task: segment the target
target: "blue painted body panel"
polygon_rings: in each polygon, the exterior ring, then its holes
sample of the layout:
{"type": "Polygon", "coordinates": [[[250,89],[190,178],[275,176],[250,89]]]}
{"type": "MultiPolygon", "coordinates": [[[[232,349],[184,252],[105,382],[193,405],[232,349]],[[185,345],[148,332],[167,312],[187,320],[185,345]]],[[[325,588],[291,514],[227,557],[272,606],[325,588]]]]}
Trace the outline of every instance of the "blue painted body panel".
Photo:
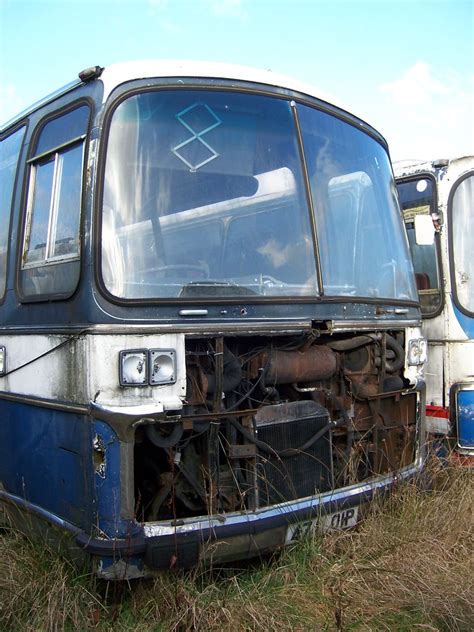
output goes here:
{"type": "Polygon", "coordinates": [[[458,434],[458,443],[461,448],[474,448],[474,390],[460,390],[457,395],[457,412],[458,434]]]}
{"type": "Polygon", "coordinates": [[[4,400],[0,400],[0,445],[2,449],[2,457],[0,461],[0,480],[6,492],[13,494],[41,507],[83,529],[89,530],[95,519],[91,438],[91,422],[87,416],[28,405],[4,400]]]}
{"type": "Polygon", "coordinates": [[[97,504],[97,525],[101,533],[108,535],[109,537],[120,538],[131,537],[142,530],[134,520],[125,520],[121,518],[122,510],[121,474],[120,465],[121,459],[119,438],[110,426],[99,420],[94,422],[94,440],[100,444],[104,451],[104,468],[103,472],[96,470],[94,475],[97,504]]]}
{"type": "Polygon", "coordinates": [[[453,301],[453,309],[457,319],[459,323],[466,335],[470,339],[474,339],[474,318],[468,316],[462,313],[458,308],[453,301]]]}

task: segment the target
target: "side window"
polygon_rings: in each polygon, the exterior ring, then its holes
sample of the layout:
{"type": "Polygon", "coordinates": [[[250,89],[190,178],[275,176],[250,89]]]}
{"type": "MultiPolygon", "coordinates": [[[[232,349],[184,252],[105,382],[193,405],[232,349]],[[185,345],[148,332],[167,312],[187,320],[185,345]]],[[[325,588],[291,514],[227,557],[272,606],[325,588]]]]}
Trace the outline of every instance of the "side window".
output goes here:
{"type": "Polygon", "coordinates": [[[88,106],[82,106],[45,124],[37,137],[35,155],[29,160],[30,168],[21,275],[21,289],[24,297],[46,296],[60,297],[71,294],[77,286],[80,268],[80,219],[84,155],[84,141],[88,125],[89,111],[88,106]]]}
{"type": "Polygon", "coordinates": [[[397,189],[406,227],[415,274],[417,288],[422,312],[424,316],[436,315],[442,304],[441,286],[441,276],[439,266],[439,235],[436,233],[434,243],[427,245],[417,244],[415,236],[415,216],[420,215],[430,215],[435,223],[438,217],[436,213],[435,181],[430,177],[423,176],[418,178],[397,182],[397,189]]]}
{"type": "Polygon", "coordinates": [[[0,301],[4,297],[6,286],[7,262],[8,257],[9,235],[11,212],[12,200],[19,156],[25,131],[24,127],[0,141],[0,301]]]}
{"type": "Polygon", "coordinates": [[[451,242],[452,282],[455,288],[455,296],[460,307],[471,314],[474,314],[474,259],[473,255],[474,249],[474,173],[463,179],[456,187],[451,202],[450,224],[451,242]]]}

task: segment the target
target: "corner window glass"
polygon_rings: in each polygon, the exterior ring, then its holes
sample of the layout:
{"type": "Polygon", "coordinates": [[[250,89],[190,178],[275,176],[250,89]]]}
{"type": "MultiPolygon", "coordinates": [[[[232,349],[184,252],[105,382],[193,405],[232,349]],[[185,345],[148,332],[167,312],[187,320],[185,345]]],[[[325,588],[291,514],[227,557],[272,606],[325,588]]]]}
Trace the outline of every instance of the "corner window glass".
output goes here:
{"type": "Polygon", "coordinates": [[[216,91],[170,91],[166,90],[135,95],[122,102],[113,113],[108,140],[104,187],[102,229],[102,276],[108,292],[125,299],[150,298],[203,299],[263,296],[311,296],[317,293],[316,266],[310,216],[306,198],[293,115],[289,102],[269,97],[216,91]]]}
{"type": "Polygon", "coordinates": [[[436,214],[435,183],[430,177],[422,177],[415,179],[397,182],[397,189],[405,223],[414,267],[416,283],[423,315],[435,314],[441,306],[440,273],[438,262],[439,240],[437,234],[432,244],[425,245],[417,244],[415,233],[415,217],[419,215],[431,216],[435,229],[439,231],[438,218],[436,214]]]}
{"type": "Polygon", "coordinates": [[[21,128],[0,142],[0,299],[2,299],[5,293],[10,224],[12,199],[19,156],[23,139],[25,128],[21,128]]]}
{"type": "Polygon", "coordinates": [[[470,313],[474,313],[474,185],[474,174],[459,182],[452,199],[451,216],[452,249],[451,258],[454,267],[453,274],[456,297],[461,307],[470,313]]]}
{"type": "Polygon", "coordinates": [[[332,116],[302,105],[298,110],[314,205],[324,288],[324,293],[329,296],[350,296],[417,301],[413,268],[397,202],[390,164],[386,151],[377,141],[364,132],[332,116]]]}
{"type": "Polygon", "coordinates": [[[22,293],[27,296],[58,294],[62,295],[73,292],[78,282],[80,245],[79,233],[83,172],[83,155],[84,137],[87,127],[87,119],[84,115],[88,108],[80,107],[81,118],[75,111],[53,120],[45,125],[38,139],[38,147],[52,146],[56,132],[56,146],[44,154],[37,154],[37,158],[30,159],[30,178],[22,266],[22,293]],[[65,134],[71,121],[69,140],[65,134]],[[78,117],[82,120],[82,130],[77,124],[78,117]]]}

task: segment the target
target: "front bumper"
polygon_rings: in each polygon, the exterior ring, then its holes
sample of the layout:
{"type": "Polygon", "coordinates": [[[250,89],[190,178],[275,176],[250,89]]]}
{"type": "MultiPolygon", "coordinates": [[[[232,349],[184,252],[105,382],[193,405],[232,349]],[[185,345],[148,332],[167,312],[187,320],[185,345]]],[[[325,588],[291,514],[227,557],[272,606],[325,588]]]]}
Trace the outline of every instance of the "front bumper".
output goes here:
{"type": "Polygon", "coordinates": [[[291,543],[310,525],[323,529],[324,517],[357,508],[362,508],[375,497],[382,497],[398,483],[415,478],[421,472],[423,463],[421,456],[416,463],[398,472],[324,494],[269,507],[255,512],[243,512],[203,518],[180,520],[175,523],[168,522],[146,523],[141,533],[130,539],[113,540],[91,539],[79,533],[75,542],[89,553],[100,558],[96,570],[100,577],[111,580],[149,576],[156,571],[174,568],[188,568],[200,564],[211,565],[262,556],[291,543]]]}

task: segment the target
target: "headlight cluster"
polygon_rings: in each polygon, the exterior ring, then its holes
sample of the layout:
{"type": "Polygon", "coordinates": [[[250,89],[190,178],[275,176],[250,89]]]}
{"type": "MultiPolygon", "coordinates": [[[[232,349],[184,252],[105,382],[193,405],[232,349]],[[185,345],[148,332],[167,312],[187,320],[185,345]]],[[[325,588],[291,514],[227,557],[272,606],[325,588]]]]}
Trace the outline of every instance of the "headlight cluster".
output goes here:
{"type": "Polygon", "coordinates": [[[120,352],[119,357],[119,377],[121,386],[141,386],[170,384],[176,382],[175,350],[171,349],[138,349],[136,350],[125,350],[120,352]]]}
{"type": "Polygon", "coordinates": [[[427,358],[427,340],[424,338],[417,338],[409,341],[408,352],[408,365],[421,365],[425,363],[427,358]]]}

